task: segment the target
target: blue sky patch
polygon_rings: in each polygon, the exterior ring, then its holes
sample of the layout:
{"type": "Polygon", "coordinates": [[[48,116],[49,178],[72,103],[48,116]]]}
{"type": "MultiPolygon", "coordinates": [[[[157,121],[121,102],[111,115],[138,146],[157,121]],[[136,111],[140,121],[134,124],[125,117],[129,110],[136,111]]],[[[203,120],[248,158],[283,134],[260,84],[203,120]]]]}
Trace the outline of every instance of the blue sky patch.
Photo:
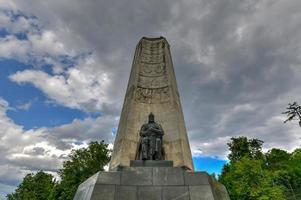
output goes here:
{"type": "Polygon", "coordinates": [[[86,113],[76,109],[67,108],[56,104],[52,104],[46,103],[48,99],[42,92],[30,84],[22,84],[20,85],[9,80],[8,76],[13,74],[17,71],[33,68],[31,66],[25,65],[14,60],[0,60],[0,82],[1,88],[0,93],[0,97],[9,102],[9,104],[12,109],[8,110],[7,115],[16,123],[23,126],[27,130],[32,128],[43,127],[49,127],[58,126],[63,124],[70,123],[75,119],[83,119],[87,117],[95,118],[101,115],[99,113],[91,114],[86,113]],[[29,103],[30,105],[28,109],[19,109],[17,108],[29,103]]]}
{"type": "Polygon", "coordinates": [[[2,28],[1,30],[0,28],[0,38],[5,38],[8,34],[9,36],[9,32],[7,32],[7,30],[2,28]]]}
{"type": "Polygon", "coordinates": [[[197,156],[199,157],[193,157],[193,162],[195,170],[196,171],[205,171],[209,173],[210,174],[214,173],[217,174],[221,174],[221,171],[223,167],[227,162],[226,160],[221,160],[216,158],[210,157],[203,157],[197,156]]]}

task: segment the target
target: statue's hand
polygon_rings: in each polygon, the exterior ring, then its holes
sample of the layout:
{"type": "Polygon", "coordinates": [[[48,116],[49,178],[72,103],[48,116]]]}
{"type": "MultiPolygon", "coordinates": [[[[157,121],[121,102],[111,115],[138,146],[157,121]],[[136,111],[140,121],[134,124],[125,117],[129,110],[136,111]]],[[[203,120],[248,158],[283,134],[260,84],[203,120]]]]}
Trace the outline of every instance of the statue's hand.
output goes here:
{"type": "Polygon", "coordinates": [[[149,130],[153,131],[157,130],[155,128],[151,127],[150,126],[149,130]]]}

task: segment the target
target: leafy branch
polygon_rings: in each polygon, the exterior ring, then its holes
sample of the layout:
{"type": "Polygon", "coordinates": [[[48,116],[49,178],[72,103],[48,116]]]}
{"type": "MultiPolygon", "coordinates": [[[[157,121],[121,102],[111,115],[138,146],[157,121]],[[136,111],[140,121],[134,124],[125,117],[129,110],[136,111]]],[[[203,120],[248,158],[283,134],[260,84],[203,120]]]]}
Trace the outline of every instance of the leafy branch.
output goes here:
{"type": "Polygon", "coordinates": [[[299,124],[301,128],[301,106],[298,105],[297,102],[292,102],[294,103],[289,103],[287,109],[286,107],[287,111],[286,111],[281,114],[285,114],[287,115],[287,119],[283,122],[286,123],[288,121],[295,120],[293,119],[298,118],[299,120],[299,124]]]}

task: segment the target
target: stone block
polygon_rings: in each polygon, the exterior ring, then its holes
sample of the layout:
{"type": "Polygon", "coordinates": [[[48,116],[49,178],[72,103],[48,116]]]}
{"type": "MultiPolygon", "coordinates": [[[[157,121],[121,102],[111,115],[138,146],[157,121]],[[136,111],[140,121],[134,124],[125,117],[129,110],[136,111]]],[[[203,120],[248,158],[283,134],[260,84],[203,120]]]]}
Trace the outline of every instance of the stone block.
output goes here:
{"type": "Polygon", "coordinates": [[[165,186],[167,187],[162,187],[162,200],[175,200],[173,199],[180,200],[189,200],[189,190],[187,186],[165,186]]]}
{"type": "Polygon", "coordinates": [[[184,173],[185,185],[207,185],[211,184],[209,182],[209,178],[207,173],[205,172],[186,172],[184,173]]]}
{"type": "Polygon", "coordinates": [[[210,185],[203,185],[199,186],[189,186],[190,196],[190,200],[215,200],[214,196],[213,195],[212,189],[211,189],[210,185]]]}
{"type": "Polygon", "coordinates": [[[115,200],[137,200],[137,186],[117,186],[116,191],[116,196],[115,200]]]}
{"type": "Polygon", "coordinates": [[[94,188],[94,185],[87,185],[84,187],[79,187],[75,195],[73,200],[77,200],[90,199],[94,188]]]}
{"type": "Polygon", "coordinates": [[[99,173],[97,173],[95,174],[86,180],[86,181],[79,185],[78,189],[74,197],[74,200],[90,199],[94,188],[95,182],[96,184],[97,178],[99,173]]]}
{"type": "Polygon", "coordinates": [[[213,193],[214,198],[220,200],[218,199],[226,200],[230,200],[230,198],[226,189],[225,186],[218,182],[215,178],[210,176],[209,182],[210,182],[211,189],[213,193]]]}
{"type": "Polygon", "coordinates": [[[98,184],[96,185],[95,185],[92,196],[91,195],[91,200],[114,200],[115,196],[115,185],[104,185],[98,184]]]}
{"type": "Polygon", "coordinates": [[[142,160],[131,160],[130,162],[130,166],[133,167],[173,167],[173,161],[163,160],[144,160],[146,161],[142,160]]]}
{"type": "Polygon", "coordinates": [[[162,193],[161,188],[162,187],[146,186],[142,186],[138,188],[138,200],[160,200],[161,198],[162,193]]]}
{"type": "Polygon", "coordinates": [[[152,185],[152,168],[150,167],[136,167],[134,168],[128,168],[127,170],[123,170],[121,174],[121,185],[152,185]]]}
{"type": "Polygon", "coordinates": [[[153,170],[153,184],[156,185],[184,185],[184,174],[183,176],[184,171],[182,168],[160,167],[154,167],[153,170]]]}
{"type": "Polygon", "coordinates": [[[121,172],[99,172],[98,179],[97,177],[97,182],[95,183],[100,184],[113,184],[120,185],[121,177],[121,172]]]}
{"type": "Polygon", "coordinates": [[[206,173],[204,172],[187,172],[181,168],[167,167],[127,167],[119,171],[99,172],[95,174],[80,185],[73,200],[176,200],[230,200],[229,196],[225,187],[220,183],[206,173]]]}

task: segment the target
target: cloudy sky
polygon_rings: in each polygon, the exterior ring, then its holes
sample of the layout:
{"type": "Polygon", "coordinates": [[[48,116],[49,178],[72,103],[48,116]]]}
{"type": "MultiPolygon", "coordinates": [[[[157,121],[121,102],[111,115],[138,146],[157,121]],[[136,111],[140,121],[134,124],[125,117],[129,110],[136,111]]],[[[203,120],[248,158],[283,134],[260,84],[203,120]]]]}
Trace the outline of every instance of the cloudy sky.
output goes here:
{"type": "Polygon", "coordinates": [[[265,150],[274,147],[291,150],[301,145],[299,128],[297,122],[283,124],[284,116],[281,115],[288,102],[301,101],[301,0],[295,0],[168,0],[164,1],[136,0],[111,1],[95,0],[51,0],[47,1],[27,0],[0,0],[0,196],[10,192],[20,181],[25,174],[41,169],[54,174],[59,168],[71,149],[83,147],[91,140],[104,140],[109,143],[113,143],[136,44],[142,36],[154,37],[165,36],[170,44],[185,119],[196,167],[211,172],[218,171],[227,158],[227,143],[231,137],[243,135],[263,140],[265,150]]]}

